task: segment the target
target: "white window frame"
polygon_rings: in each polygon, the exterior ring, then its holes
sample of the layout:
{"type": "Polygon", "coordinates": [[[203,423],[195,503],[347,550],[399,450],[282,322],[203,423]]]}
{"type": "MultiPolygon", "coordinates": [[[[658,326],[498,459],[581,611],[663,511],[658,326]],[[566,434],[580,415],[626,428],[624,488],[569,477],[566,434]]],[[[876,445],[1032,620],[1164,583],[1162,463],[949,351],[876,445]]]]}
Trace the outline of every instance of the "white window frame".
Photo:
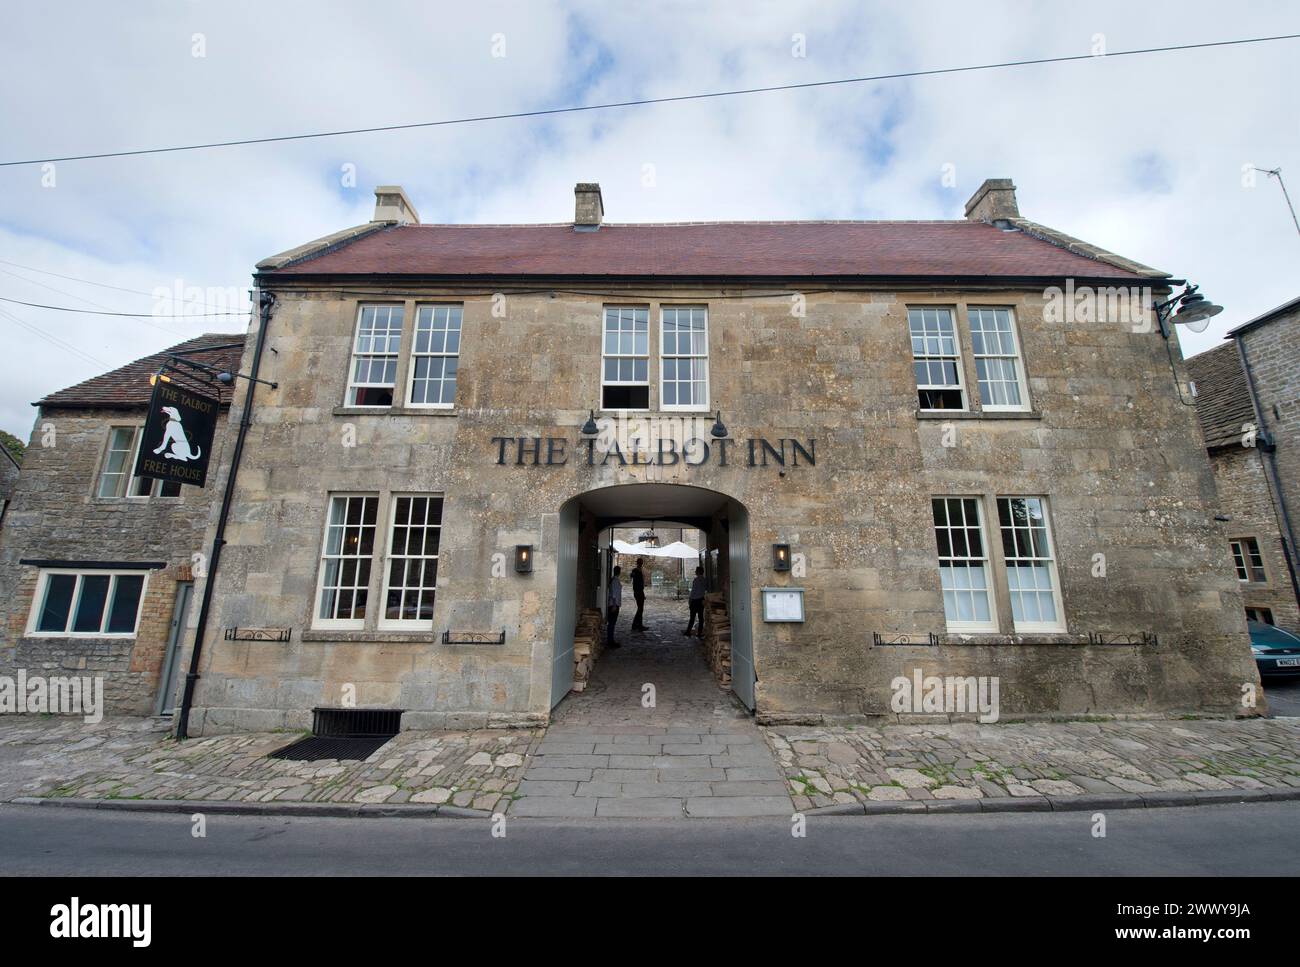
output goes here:
{"type": "Polygon", "coordinates": [[[364,404],[355,402],[354,391],[361,389],[391,389],[394,402],[398,399],[397,381],[405,323],[405,305],[400,303],[385,303],[371,302],[358,305],[348,363],[347,382],[344,403],[346,407],[376,410],[391,409],[393,404],[364,404]],[[372,344],[367,352],[359,352],[358,346],[361,335],[361,325],[366,309],[385,309],[389,311],[389,326],[387,331],[391,332],[392,311],[400,315],[397,349],[375,352],[372,344]],[[360,382],[356,381],[357,363],[360,358],[372,359],[383,358],[392,360],[394,367],[394,383],[360,382]]]}
{"type": "MultiPolygon", "coordinates": [[[[982,410],[993,412],[1026,412],[1031,410],[1022,346],[1014,310],[1006,306],[981,306],[967,306],[967,320],[972,336],[972,356],[976,369],[976,385],[979,392],[982,410]],[[1015,371],[1015,383],[1021,400],[1019,404],[993,404],[986,399],[982,382],[979,377],[979,365],[981,360],[1009,360],[1015,371]],[[977,313],[993,313],[1006,312],[1013,351],[1010,355],[1006,353],[976,352],[974,322],[977,313]]],[[[987,332],[981,326],[981,334],[987,332]]],[[[986,351],[988,341],[985,336],[986,351]]],[[[1000,384],[1006,381],[998,380],[1000,384]]]]}
{"type": "Polygon", "coordinates": [[[1252,537],[1230,538],[1230,546],[1239,583],[1261,585],[1267,583],[1267,573],[1257,539],[1252,537]],[[1259,560],[1257,567],[1253,562],[1250,547],[1251,542],[1255,545],[1253,557],[1259,560]],[[1264,576],[1258,579],[1253,576],[1256,569],[1264,576]],[[1246,577],[1242,576],[1244,570],[1246,577]]]}
{"type": "Polygon", "coordinates": [[[1057,622],[1016,622],[1012,607],[1012,619],[1015,632],[1036,632],[1059,633],[1067,630],[1057,558],[1057,552],[1050,503],[1047,497],[1038,495],[1004,494],[995,496],[999,544],[1003,549],[1003,570],[1010,602],[1014,602],[1017,591],[1010,586],[1010,570],[1013,563],[1022,561],[1045,562],[1052,585],[1052,595],[1057,618],[1057,622]],[[1044,532],[1049,557],[1007,557],[1003,543],[1003,534],[1005,530],[1001,523],[1001,503],[1005,500],[1037,500],[1043,512],[1044,532]]]}
{"type": "MultiPolygon", "coordinates": [[[[710,408],[711,395],[709,345],[710,331],[708,306],[699,304],[661,305],[659,338],[660,350],[659,381],[659,402],[661,411],[696,412],[707,412],[710,408]],[[698,362],[703,367],[703,379],[704,399],[703,403],[679,404],[666,404],[665,386],[667,382],[664,363],[668,360],[684,360],[698,362]],[[703,331],[704,349],[703,354],[695,353],[666,352],[664,342],[666,333],[665,314],[679,310],[698,311],[703,313],[704,327],[703,331]]],[[[683,381],[679,378],[672,381],[679,384],[683,381]]]]}
{"type": "Polygon", "coordinates": [[[390,496],[388,521],[386,526],[387,536],[386,553],[383,561],[384,573],[378,611],[378,628],[385,630],[409,630],[432,631],[434,627],[434,619],[391,619],[387,617],[387,602],[390,589],[392,563],[398,556],[393,553],[393,543],[397,517],[397,503],[399,499],[436,499],[441,501],[439,522],[439,552],[431,557],[423,554],[418,555],[400,554],[402,560],[418,559],[433,560],[438,571],[434,586],[434,606],[436,610],[442,573],[440,566],[442,529],[446,506],[445,494],[439,493],[395,493],[390,496]]]}
{"type": "Polygon", "coordinates": [[[25,633],[27,637],[61,638],[130,639],[138,636],[144,604],[148,591],[150,571],[146,569],[110,569],[44,568],[40,570],[25,633]],[[143,578],[132,631],[128,632],[79,632],[71,630],[80,604],[84,586],[84,578],[93,576],[108,577],[110,581],[100,625],[101,629],[105,627],[112,609],[117,587],[117,578],[125,576],[143,578]],[[51,578],[58,575],[71,575],[77,578],[68,614],[67,631],[38,631],[40,616],[43,612],[51,578]]]}
{"type": "Polygon", "coordinates": [[[600,339],[601,343],[600,372],[600,408],[606,412],[648,412],[652,410],[649,390],[652,384],[650,364],[652,358],[651,343],[650,306],[646,304],[608,304],[602,306],[600,339]],[[607,316],[610,311],[621,311],[625,310],[642,311],[646,316],[646,354],[635,353],[635,329],[633,329],[634,351],[631,355],[620,352],[611,354],[607,352],[607,316]],[[604,390],[605,386],[645,386],[647,398],[646,407],[605,407],[604,390]],[[646,380],[609,380],[605,378],[605,365],[607,359],[644,359],[646,364],[646,380]]]}
{"type": "MultiPolygon", "coordinates": [[[[370,571],[365,585],[353,585],[349,587],[354,591],[364,589],[367,593],[367,616],[373,613],[373,598],[370,592],[374,584],[374,573],[377,557],[376,551],[378,538],[383,522],[379,514],[381,494],[372,492],[331,492],[327,495],[323,533],[318,560],[318,573],[312,613],[312,627],[321,630],[364,630],[367,618],[321,618],[321,607],[324,596],[327,561],[335,559],[342,561],[350,557],[359,561],[366,558],[361,555],[326,554],[329,546],[331,513],[335,500],[368,498],[375,500],[376,514],[374,539],[369,557],[370,571]]],[[[344,519],[346,528],[346,509],[344,519]]]]}
{"type": "MultiPolygon", "coordinates": [[[[909,345],[912,349],[912,362],[913,378],[915,382],[915,362],[937,360],[941,361],[952,360],[955,365],[957,381],[955,385],[916,382],[917,406],[919,411],[929,413],[970,412],[970,399],[966,387],[960,330],[956,308],[948,305],[911,305],[907,307],[909,345]],[[953,355],[924,353],[918,356],[912,343],[911,316],[913,312],[928,312],[947,313],[951,324],[953,340],[953,355]],[[958,391],[962,405],[957,408],[930,408],[920,406],[920,393],[925,390],[946,391],[958,391]]],[[[926,338],[923,328],[922,339],[926,338]]]]}
{"type": "Polygon", "coordinates": [[[138,461],[139,451],[143,441],[143,424],[111,424],[103,450],[99,471],[95,478],[94,494],[97,499],[106,500],[130,500],[139,501],[153,499],[178,500],[181,496],[180,490],[175,494],[163,495],[162,490],[164,481],[134,475],[133,471],[138,461]],[[107,473],[107,468],[114,436],[118,430],[130,430],[133,435],[127,459],[120,474],[112,474],[126,480],[121,493],[112,495],[102,495],[102,482],[107,473]],[[137,481],[150,480],[149,494],[133,494],[137,481]]]}
{"type": "MultiPolygon", "coordinates": [[[[411,340],[411,347],[407,379],[406,406],[418,409],[455,409],[455,393],[459,391],[459,350],[463,340],[464,316],[462,303],[424,303],[416,305],[411,340]],[[445,369],[448,360],[456,360],[457,372],[452,381],[455,385],[452,401],[447,403],[414,402],[414,392],[416,380],[417,359],[444,359],[444,376],[436,382],[441,384],[446,382],[445,369]],[[457,348],[455,352],[445,351],[446,344],[444,340],[444,352],[418,351],[421,318],[423,311],[430,310],[431,323],[438,309],[457,310],[460,316],[456,327],[457,341],[457,348]]],[[[448,328],[443,332],[450,333],[450,317],[448,328]]]]}
{"type": "MultiPolygon", "coordinates": [[[[989,537],[984,518],[984,502],[980,496],[947,494],[931,497],[931,533],[938,553],[938,532],[941,526],[933,521],[933,501],[972,501],[976,509],[977,524],[983,556],[964,555],[960,556],[939,554],[940,587],[941,599],[946,590],[943,586],[944,562],[980,563],[983,568],[985,584],[984,591],[990,620],[984,622],[976,621],[948,620],[946,602],[944,608],[946,630],[951,633],[995,633],[999,632],[998,615],[998,604],[994,571],[989,552],[989,537]]],[[[952,530],[969,530],[969,523],[965,522],[954,529],[949,510],[945,505],[945,514],[949,522],[942,528],[950,533],[950,549],[952,530]]]]}

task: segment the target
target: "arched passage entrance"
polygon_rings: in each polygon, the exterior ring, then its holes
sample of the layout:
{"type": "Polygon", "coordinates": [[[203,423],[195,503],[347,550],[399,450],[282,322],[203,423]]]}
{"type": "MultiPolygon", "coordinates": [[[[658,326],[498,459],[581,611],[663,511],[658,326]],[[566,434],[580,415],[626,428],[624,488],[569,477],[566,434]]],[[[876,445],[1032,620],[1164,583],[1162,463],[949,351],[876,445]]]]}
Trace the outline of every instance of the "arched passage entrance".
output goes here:
{"type": "Polygon", "coordinates": [[[637,527],[650,524],[696,527],[703,535],[711,567],[711,586],[725,594],[731,623],[732,690],[746,707],[753,711],[755,675],[751,631],[751,599],[748,510],[738,501],[717,491],[681,484],[647,483],[619,485],[595,489],[571,498],[560,508],[554,638],[553,645],[551,707],[558,705],[573,687],[575,621],[582,608],[603,607],[601,576],[606,563],[601,551],[599,535],[611,527],[637,527]]]}

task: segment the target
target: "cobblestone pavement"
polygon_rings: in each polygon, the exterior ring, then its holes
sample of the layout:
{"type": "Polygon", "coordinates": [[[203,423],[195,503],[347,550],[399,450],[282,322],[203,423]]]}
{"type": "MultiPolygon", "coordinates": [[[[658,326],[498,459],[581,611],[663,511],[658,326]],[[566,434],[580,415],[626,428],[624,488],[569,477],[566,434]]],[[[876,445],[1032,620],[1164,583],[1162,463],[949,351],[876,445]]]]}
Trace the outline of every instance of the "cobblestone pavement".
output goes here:
{"type": "Polygon", "coordinates": [[[0,731],[0,800],[23,796],[99,799],[173,799],[235,802],[420,803],[499,811],[516,792],[528,751],[540,741],[541,730],[482,730],[466,732],[402,732],[364,761],[321,760],[307,763],[265,757],[299,737],[293,733],[241,733],[173,742],[147,719],[107,719],[93,727],[76,720],[25,718],[8,721],[0,731]]]}
{"type": "Polygon", "coordinates": [[[1212,720],[1075,722],[983,725],[969,724],[765,728],[765,735],[780,762],[797,809],[876,801],[966,799],[1247,789],[1300,788],[1300,718],[1243,721],[1212,720]]]}
{"type": "Polygon", "coordinates": [[[644,633],[629,632],[633,607],[624,607],[617,638],[623,647],[603,653],[584,692],[570,694],[556,710],[553,722],[529,763],[509,814],[519,816],[574,817],[789,816],[793,810],[780,770],[752,718],[729,691],[719,687],[704,660],[699,640],[683,636],[686,603],[652,598],[647,602],[644,633]],[[642,705],[645,685],[654,686],[654,706],[642,705]]]}

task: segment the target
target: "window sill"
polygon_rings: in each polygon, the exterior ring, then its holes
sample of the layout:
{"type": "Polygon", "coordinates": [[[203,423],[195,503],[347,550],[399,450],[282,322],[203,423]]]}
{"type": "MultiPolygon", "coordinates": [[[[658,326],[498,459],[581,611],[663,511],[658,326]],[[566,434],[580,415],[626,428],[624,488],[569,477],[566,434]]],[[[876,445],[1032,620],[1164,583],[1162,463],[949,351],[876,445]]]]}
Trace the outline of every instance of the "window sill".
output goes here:
{"type": "Polygon", "coordinates": [[[917,410],[915,415],[918,420],[935,420],[939,421],[960,420],[1042,420],[1042,415],[1041,411],[1032,410],[1028,411],[999,411],[917,410]]]}
{"type": "Polygon", "coordinates": [[[433,644],[437,642],[437,633],[432,629],[425,631],[392,631],[378,630],[338,631],[305,629],[300,636],[302,642],[378,643],[396,643],[433,644]]]}
{"type": "Polygon", "coordinates": [[[337,406],[332,411],[333,416],[391,416],[414,417],[455,417],[459,415],[459,411],[455,409],[450,409],[427,407],[407,407],[403,406],[383,407],[361,407],[337,406]]]}

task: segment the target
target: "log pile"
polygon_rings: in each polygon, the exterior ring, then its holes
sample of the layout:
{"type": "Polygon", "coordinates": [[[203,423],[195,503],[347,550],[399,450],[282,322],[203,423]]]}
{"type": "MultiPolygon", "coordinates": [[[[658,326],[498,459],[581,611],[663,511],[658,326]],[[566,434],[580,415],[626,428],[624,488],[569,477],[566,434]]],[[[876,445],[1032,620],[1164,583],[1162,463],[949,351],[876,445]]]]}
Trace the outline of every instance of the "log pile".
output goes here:
{"type": "Polygon", "coordinates": [[[602,625],[602,616],[599,609],[584,609],[576,623],[573,650],[575,667],[574,672],[573,691],[580,692],[584,690],[590,678],[593,666],[603,648],[602,625]]]}
{"type": "Polygon", "coordinates": [[[731,681],[731,627],[724,595],[719,592],[706,595],[704,609],[704,635],[702,640],[705,650],[705,656],[721,687],[730,689],[731,681]]]}

